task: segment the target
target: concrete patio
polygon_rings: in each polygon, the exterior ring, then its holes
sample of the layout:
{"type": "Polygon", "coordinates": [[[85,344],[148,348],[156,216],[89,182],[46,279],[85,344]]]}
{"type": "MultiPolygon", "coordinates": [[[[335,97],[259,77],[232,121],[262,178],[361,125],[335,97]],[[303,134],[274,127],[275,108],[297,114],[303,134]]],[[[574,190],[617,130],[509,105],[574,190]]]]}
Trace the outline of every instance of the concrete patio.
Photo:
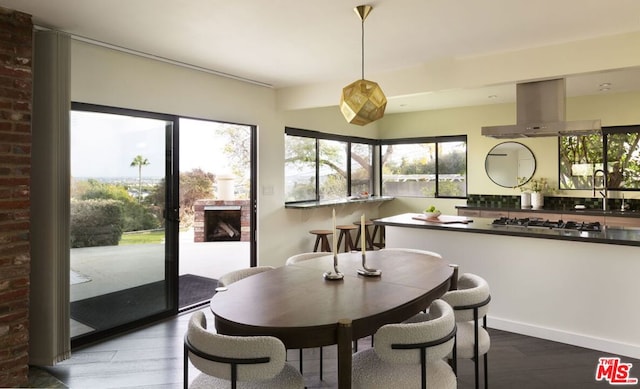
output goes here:
{"type": "MultiPolygon", "coordinates": [[[[75,301],[158,281],[164,279],[164,244],[141,244],[137,245],[91,247],[70,249],[71,280],[70,301],[75,301]]],[[[215,279],[230,271],[249,266],[250,261],[249,242],[194,242],[192,230],[180,233],[179,242],[179,274],[192,274],[215,279]]],[[[93,330],[71,319],[71,331],[72,337],[93,330]]]]}

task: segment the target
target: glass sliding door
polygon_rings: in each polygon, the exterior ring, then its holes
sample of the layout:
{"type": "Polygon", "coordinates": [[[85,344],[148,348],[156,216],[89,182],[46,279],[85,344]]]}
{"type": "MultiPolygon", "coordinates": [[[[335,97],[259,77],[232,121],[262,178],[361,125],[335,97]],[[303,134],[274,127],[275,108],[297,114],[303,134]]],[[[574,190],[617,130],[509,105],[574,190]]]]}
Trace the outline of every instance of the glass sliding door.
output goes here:
{"type": "Polygon", "coordinates": [[[208,303],[217,287],[217,279],[227,272],[251,266],[254,237],[252,232],[255,207],[253,191],[254,170],[252,166],[255,128],[247,125],[186,118],[179,118],[179,202],[180,206],[179,261],[179,310],[208,303]]]}
{"type": "Polygon", "coordinates": [[[175,119],[171,116],[74,103],[71,114],[71,195],[70,204],[71,330],[72,344],[78,344],[154,319],[177,312],[177,226],[175,197],[173,146],[175,119]]]}

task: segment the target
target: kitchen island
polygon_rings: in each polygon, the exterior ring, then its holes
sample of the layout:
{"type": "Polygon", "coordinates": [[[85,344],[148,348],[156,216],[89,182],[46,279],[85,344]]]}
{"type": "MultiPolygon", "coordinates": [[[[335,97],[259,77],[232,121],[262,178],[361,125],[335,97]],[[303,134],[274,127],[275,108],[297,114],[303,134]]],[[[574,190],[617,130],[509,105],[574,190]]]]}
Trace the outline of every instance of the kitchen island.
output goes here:
{"type": "Polygon", "coordinates": [[[461,274],[467,272],[478,274],[488,281],[491,288],[492,300],[487,323],[493,328],[561,342],[640,359],[640,312],[637,308],[640,291],[640,229],[604,227],[602,231],[568,231],[548,229],[531,229],[503,226],[492,226],[492,218],[471,218],[472,222],[446,224],[413,219],[420,214],[409,213],[375,220],[375,224],[385,226],[387,248],[415,248],[438,252],[445,260],[459,265],[461,274]]]}

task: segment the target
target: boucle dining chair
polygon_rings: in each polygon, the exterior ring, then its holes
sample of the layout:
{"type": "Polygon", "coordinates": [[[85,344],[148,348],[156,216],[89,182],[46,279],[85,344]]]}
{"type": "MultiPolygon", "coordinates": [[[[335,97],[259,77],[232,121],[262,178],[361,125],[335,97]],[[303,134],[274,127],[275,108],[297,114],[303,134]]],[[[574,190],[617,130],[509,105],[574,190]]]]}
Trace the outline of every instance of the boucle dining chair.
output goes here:
{"type": "Polygon", "coordinates": [[[386,388],[425,388],[429,387],[441,389],[456,388],[457,380],[453,369],[443,360],[453,351],[455,344],[456,325],[453,310],[445,301],[435,300],[429,307],[428,320],[408,323],[388,324],[381,327],[376,333],[374,348],[363,350],[353,354],[352,370],[353,389],[386,388]]]}
{"type": "Polygon", "coordinates": [[[290,257],[286,260],[285,265],[291,265],[300,262],[318,257],[324,256],[331,255],[331,253],[325,252],[308,252],[304,253],[296,254],[290,257]]]}
{"type": "Polygon", "coordinates": [[[226,287],[231,284],[247,277],[266,271],[275,269],[271,266],[256,266],[232,271],[225,274],[221,276],[218,280],[218,287],[226,287]]]}
{"type": "Polygon", "coordinates": [[[304,379],[300,373],[286,362],[286,352],[284,344],[278,338],[267,336],[230,336],[213,333],[207,330],[206,318],[203,312],[198,311],[191,316],[184,340],[184,388],[198,389],[203,388],[282,389],[293,389],[304,388],[304,379]],[[201,372],[189,386],[189,361],[201,372]]]}
{"type": "Polygon", "coordinates": [[[476,274],[466,273],[460,276],[458,280],[458,289],[447,292],[440,298],[453,306],[458,330],[457,335],[457,358],[473,359],[474,363],[475,388],[479,388],[479,356],[484,356],[484,387],[488,388],[488,359],[487,355],[490,348],[490,337],[486,329],[487,322],[486,317],[491,299],[489,286],[486,280],[476,274]],[[482,326],[478,324],[482,317],[482,326]]]}
{"type": "MultiPolygon", "coordinates": [[[[331,255],[330,253],[324,252],[308,252],[294,255],[290,257],[286,260],[285,265],[292,265],[303,261],[312,259],[317,257],[331,255]]],[[[319,368],[319,378],[322,382],[323,376],[323,350],[321,346],[318,351],[320,351],[319,360],[320,365],[319,368]]],[[[303,371],[303,349],[299,349],[299,369],[302,374],[303,371]]]]}
{"type": "Polygon", "coordinates": [[[400,252],[419,253],[433,256],[437,258],[442,258],[441,254],[431,251],[419,249],[405,248],[384,248],[380,250],[382,251],[383,250],[388,252],[393,251],[400,252]]]}

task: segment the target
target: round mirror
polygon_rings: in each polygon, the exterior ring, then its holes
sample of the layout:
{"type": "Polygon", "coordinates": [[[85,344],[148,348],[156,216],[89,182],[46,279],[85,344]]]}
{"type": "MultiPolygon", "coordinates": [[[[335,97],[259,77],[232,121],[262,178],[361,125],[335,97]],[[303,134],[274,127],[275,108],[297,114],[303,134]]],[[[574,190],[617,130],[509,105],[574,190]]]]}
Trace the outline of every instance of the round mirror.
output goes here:
{"type": "Polygon", "coordinates": [[[485,161],[485,169],[488,176],[491,180],[499,186],[513,188],[521,185],[527,182],[534,174],[536,167],[536,163],[535,158],[531,150],[526,146],[517,142],[504,142],[493,147],[487,155],[485,161]]]}

